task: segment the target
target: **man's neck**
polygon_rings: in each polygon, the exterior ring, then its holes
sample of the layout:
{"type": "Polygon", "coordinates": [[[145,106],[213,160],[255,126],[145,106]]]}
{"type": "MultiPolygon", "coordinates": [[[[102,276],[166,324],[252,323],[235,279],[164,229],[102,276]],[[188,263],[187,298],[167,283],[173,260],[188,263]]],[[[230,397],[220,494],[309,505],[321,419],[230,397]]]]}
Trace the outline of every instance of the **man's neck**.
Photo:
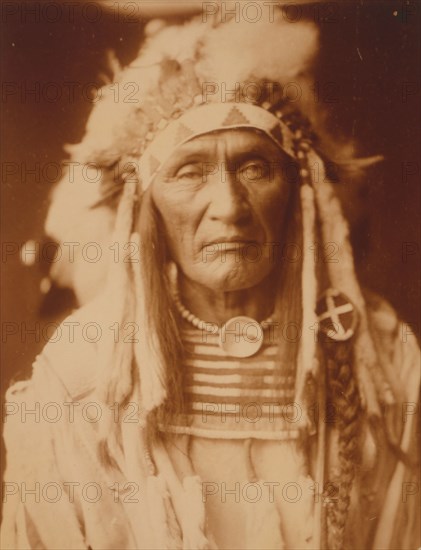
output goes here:
{"type": "Polygon", "coordinates": [[[250,288],[235,291],[223,292],[216,292],[185,277],[180,274],[178,283],[181,301],[185,307],[201,320],[211,323],[215,323],[221,325],[234,316],[244,315],[252,318],[258,321],[262,321],[268,317],[273,313],[275,296],[271,289],[275,288],[273,282],[274,274],[267,277],[257,285],[250,288]]]}

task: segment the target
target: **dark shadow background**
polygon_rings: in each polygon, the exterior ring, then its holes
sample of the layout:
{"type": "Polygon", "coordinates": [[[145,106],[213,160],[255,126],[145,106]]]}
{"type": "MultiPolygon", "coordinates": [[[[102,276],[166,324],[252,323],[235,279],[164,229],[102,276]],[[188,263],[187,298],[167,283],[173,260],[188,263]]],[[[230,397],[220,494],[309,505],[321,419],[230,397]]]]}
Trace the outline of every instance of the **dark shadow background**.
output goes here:
{"type": "MultiPolygon", "coordinates": [[[[92,103],[86,96],[86,85],[91,82],[101,83],[100,73],[106,71],[106,51],[112,48],[123,65],[133,59],[141,42],[144,21],[100,8],[100,18],[95,11],[83,12],[81,4],[75,8],[72,20],[64,11],[60,20],[55,20],[52,10],[48,18],[36,15],[39,4],[19,2],[16,14],[14,2],[3,2],[2,7],[2,126],[1,130],[2,194],[2,349],[1,362],[2,384],[5,389],[11,380],[28,376],[33,359],[46,342],[25,331],[37,323],[64,317],[72,306],[72,296],[62,291],[46,304],[39,289],[43,268],[37,261],[31,268],[22,264],[15,249],[9,255],[7,246],[21,245],[29,239],[42,240],[48,194],[53,184],[54,170],[46,177],[26,172],[39,164],[58,163],[66,157],[62,144],[80,141],[92,103]],[[50,100],[42,91],[48,83],[57,83],[62,90],[62,98],[50,100]],[[62,85],[67,82],[77,82],[73,100],[62,85]],[[20,330],[17,334],[7,335],[7,323],[16,323],[20,330]],[[34,89],[37,82],[41,89],[40,96],[25,94],[21,91],[34,89]],[[8,173],[15,164],[18,168],[15,173],[8,173]]],[[[366,189],[359,195],[359,203],[344,204],[353,221],[358,220],[353,235],[362,283],[385,296],[417,332],[419,324],[419,228],[418,219],[420,167],[419,163],[420,91],[420,7],[415,3],[374,1],[369,3],[345,2],[333,8],[332,3],[318,7],[318,12],[322,44],[318,73],[321,106],[332,111],[332,125],[358,140],[361,155],[383,154],[386,160],[368,173],[366,189]]]]}

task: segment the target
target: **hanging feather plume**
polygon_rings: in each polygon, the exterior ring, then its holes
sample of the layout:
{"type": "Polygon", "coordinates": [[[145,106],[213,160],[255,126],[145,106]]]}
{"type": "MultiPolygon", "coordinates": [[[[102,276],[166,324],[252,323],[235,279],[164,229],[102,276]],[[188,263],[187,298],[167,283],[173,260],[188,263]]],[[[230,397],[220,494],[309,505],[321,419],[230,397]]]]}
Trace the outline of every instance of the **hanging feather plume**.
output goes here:
{"type": "Polygon", "coordinates": [[[327,179],[323,162],[314,151],[309,150],[308,155],[309,165],[319,167],[318,180],[314,186],[317,206],[321,222],[322,237],[325,243],[336,242],[338,246],[340,257],[337,263],[331,262],[327,263],[330,282],[333,287],[345,293],[356,307],[359,314],[359,327],[355,337],[354,358],[361,397],[369,415],[380,415],[378,399],[385,403],[391,404],[394,400],[391,389],[384,376],[378,363],[378,359],[369,328],[366,311],[366,306],[355,272],[352,250],[349,240],[349,230],[338,199],[335,195],[332,185],[327,179]]]}
{"type": "MultiPolygon", "coordinates": [[[[107,411],[116,404],[121,405],[133,390],[133,381],[132,366],[133,352],[131,344],[125,343],[120,334],[117,342],[114,341],[113,335],[110,331],[108,338],[103,338],[100,344],[98,352],[99,364],[103,366],[100,371],[96,390],[99,401],[104,404],[107,411]]],[[[105,326],[109,327],[116,323],[120,330],[126,323],[131,321],[132,312],[130,288],[131,288],[129,271],[123,257],[119,257],[117,262],[112,263],[109,270],[104,303],[108,304],[105,313],[105,326]]],[[[122,197],[118,208],[113,236],[119,251],[124,250],[124,246],[129,242],[133,223],[133,209],[137,184],[136,179],[130,178],[125,183],[122,197]]],[[[111,446],[115,444],[115,428],[111,414],[106,414],[100,424],[99,436],[101,441],[100,453],[112,437],[111,446]]],[[[104,460],[108,452],[102,452],[104,460]]]]}
{"type": "Polygon", "coordinates": [[[312,253],[315,240],[315,226],[316,218],[315,211],[314,192],[312,187],[307,183],[303,183],[300,190],[302,215],[303,239],[303,257],[301,283],[302,295],[302,330],[301,343],[296,374],[295,400],[300,407],[302,411],[306,410],[304,402],[304,395],[307,378],[309,374],[315,375],[316,357],[316,341],[315,334],[317,318],[316,312],[317,284],[315,265],[312,253]]]}

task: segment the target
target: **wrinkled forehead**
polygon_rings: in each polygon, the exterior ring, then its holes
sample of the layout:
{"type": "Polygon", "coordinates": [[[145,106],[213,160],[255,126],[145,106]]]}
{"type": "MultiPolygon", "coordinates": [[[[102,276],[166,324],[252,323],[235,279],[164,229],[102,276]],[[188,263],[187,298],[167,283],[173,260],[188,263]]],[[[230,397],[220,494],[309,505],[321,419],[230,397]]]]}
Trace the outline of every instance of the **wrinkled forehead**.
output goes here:
{"type": "Polygon", "coordinates": [[[178,164],[184,161],[194,160],[206,162],[214,162],[235,160],[238,158],[243,158],[254,154],[268,158],[274,157],[279,159],[282,149],[276,143],[268,138],[261,130],[252,128],[248,129],[240,128],[242,129],[216,130],[200,136],[195,137],[185,142],[174,149],[171,154],[161,167],[163,171],[175,162],[178,164]]]}
{"type": "Polygon", "coordinates": [[[294,136],[287,126],[276,116],[263,108],[250,104],[226,104],[208,104],[191,109],[175,120],[168,122],[146,148],[139,162],[139,173],[143,188],[147,188],[155,176],[175,152],[179,153],[182,146],[186,152],[189,148],[199,150],[211,144],[217,148],[220,143],[236,148],[262,147],[268,141],[291,157],[294,157],[294,136]],[[236,131],[235,135],[227,131],[236,131]]]}

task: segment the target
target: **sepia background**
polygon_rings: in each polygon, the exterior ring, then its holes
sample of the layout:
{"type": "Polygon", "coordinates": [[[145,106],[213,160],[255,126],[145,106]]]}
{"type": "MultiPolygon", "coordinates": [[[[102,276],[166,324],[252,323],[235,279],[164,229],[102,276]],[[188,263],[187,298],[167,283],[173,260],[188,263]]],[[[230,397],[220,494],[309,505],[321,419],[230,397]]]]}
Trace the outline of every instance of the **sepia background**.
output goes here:
{"type": "MultiPolygon", "coordinates": [[[[1,192],[2,256],[1,293],[2,343],[1,368],[3,390],[12,380],[28,376],[33,359],[46,342],[29,332],[37,324],[63,318],[75,304],[71,292],[56,289],[46,296],[41,293],[40,284],[48,268],[43,261],[24,266],[19,257],[19,248],[29,239],[41,242],[49,192],[54,184],[54,169],[45,174],[42,166],[58,164],[66,158],[62,145],[80,141],[93,102],[87,91],[104,80],[100,73],[107,73],[107,51],[112,49],[123,66],[133,59],[142,41],[142,31],[148,11],[135,2],[106,2],[96,5],[77,2],[71,17],[65,9],[59,19],[52,10],[47,17],[38,12],[39,4],[30,2],[2,2],[2,122],[1,133],[2,179],[1,192]],[[49,83],[56,83],[62,95],[57,100],[46,92],[49,83]],[[9,334],[11,327],[18,327],[17,334],[9,334]]],[[[331,111],[332,126],[356,139],[360,156],[383,155],[384,161],[371,169],[362,188],[345,190],[345,208],[352,224],[360,278],[364,285],[386,297],[417,334],[419,326],[419,225],[418,221],[420,170],[419,152],[420,90],[420,6],[413,2],[373,1],[329,3],[319,5],[318,11],[307,11],[311,18],[316,12],[321,34],[321,52],[316,77],[321,89],[319,100],[322,107],[331,111]]]]}

